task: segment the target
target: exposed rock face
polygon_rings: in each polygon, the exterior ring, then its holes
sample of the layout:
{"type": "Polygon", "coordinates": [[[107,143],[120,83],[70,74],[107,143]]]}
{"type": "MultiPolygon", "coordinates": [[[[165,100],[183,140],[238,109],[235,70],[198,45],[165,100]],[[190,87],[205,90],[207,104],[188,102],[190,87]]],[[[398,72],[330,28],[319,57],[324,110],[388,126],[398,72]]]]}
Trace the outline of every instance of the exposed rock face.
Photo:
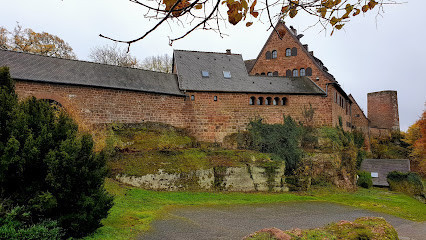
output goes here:
{"type": "Polygon", "coordinates": [[[155,174],[148,174],[140,177],[121,175],[117,175],[116,179],[123,183],[137,187],[141,187],[146,189],[174,191],[183,190],[213,190],[236,191],[244,192],[261,191],[272,191],[277,192],[289,190],[284,184],[284,165],[274,168],[261,167],[248,164],[244,167],[218,167],[202,170],[198,170],[188,173],[166,173],[161,169],[155,174]]]}
{"type": "Polygon", "coordinates": [[[244,238],[243,239],[243,240],[250,239],[257,235],[261,233],[265,233],[269,235],[269,237],[270,237],[277,240],[291,240],[292,238],[292,237],[283,231],[277,228],[265,228],[250,235],[244,238]]]}

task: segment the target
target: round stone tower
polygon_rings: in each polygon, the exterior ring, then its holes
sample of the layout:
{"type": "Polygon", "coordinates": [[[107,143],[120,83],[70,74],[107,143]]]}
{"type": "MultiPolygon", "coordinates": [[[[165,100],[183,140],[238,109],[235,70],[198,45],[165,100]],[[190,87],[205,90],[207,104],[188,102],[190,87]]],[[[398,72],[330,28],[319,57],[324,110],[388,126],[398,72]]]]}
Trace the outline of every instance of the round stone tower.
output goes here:
{"type": "Polygon", "coordinates": [[[397,91],[380,91],[376,92],[368,93],[368,117],[370,121],[370,127],[375,128],[393,130],[400,131],[399,119],[398,104],[397,95],[397,91]]]}

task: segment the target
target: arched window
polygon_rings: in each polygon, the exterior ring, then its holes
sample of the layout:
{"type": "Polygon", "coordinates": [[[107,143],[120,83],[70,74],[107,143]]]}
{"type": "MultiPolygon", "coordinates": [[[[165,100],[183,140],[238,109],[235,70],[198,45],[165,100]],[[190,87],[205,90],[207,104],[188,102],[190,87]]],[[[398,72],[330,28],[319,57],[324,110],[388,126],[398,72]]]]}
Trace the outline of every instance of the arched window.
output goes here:
{"type": "Polygon", "coordinates": [[[306,69],[302,68],[300,70],[300,76],[306,76],[305,70],[306,69]]]}
{"type": "Polygon", "coordinates": [[[266,103],[264,104],[268,105],[272,105],[272,98],[271,97],[267,97],[266,99],[266,103]]]}
{"type": "Polygon", "coordinates": [[[274,71],[273,74],[273,76],[278,76],[278,71],[274,71]]]}
{"type": "Polygon", "coordinates": [[[277,57],[277,52],[278,51],[274,50],[272,52],[272,59],[276,59],[277,57]]]}
{"type": "Polygon", "coordinates": [[[281,100],[281,105],[283,105],[283,106],[287,104],[287,98],[285,97],[284,96],[281,100]]]}
{"type": "Polygon", "coordinates": [[[214,101],[217,101],[218,99],[218,97],[216,96],[214,96],[214,101]]]}
{"type": "Polygon", "coordinates": [[[268,72],[267,75],[268,76],[273,76],[273,73],[272,72],[268,72]]]}
{"type": "Polygon", "coordinates": [[[273,105],[278,105],[279,103],[279,98],[277,97],[275,97],[273,101],[273,105]]]}
{"type": "Polygon", "coordinates": [[[306,76],[312,76],[312,70],[309,66],[306,70],[306,76]]]}
{"type": "Polygon", "coordinates": [[[268,51],[266,53],[266,59],[271,59],[271,53],[272,52],[268,51]]]}
{"type": "Polygon", "coordinates": [[[294,46],[291,50],[291,56],[297,56],[297,48],[295,47],[294,46]]]}
{"type": "Polygon", "coordinates": [[[257,105],[263,105],[263,97],[259,97],[257,100],[257,105]]]}
{"type": "Polygon", "coordinates": [[[264,76],[265,74],[263,71],[260,75],[264,76]]]}
{"type": "Polygon", "coordinates": [[[292,55],[291,53],[292,53],[290,48],[288,48],[287,47],[285,56],[288,57],[292,55]]]}
{"type": "Polygon", "coordinates": [[[294,73],[292,75],[293,77],[297,77],[298,75],[298,70],[296,69],[294,69],[292,73],[294,73]]]}
{"type": "Polygon", "coordinates": [[[257,76],[260,74],[258,73],[254,74],[257,76]]]}
{"type": "Polygon", "coordinates": [[[256,99],[253,95],[252,97],[250,97],[249,101],[249,105],[255,105],[256,101],[256,99]]]}
{"type": "Polygon", "coordinates": [[[286,70],[286,77],[291,77],[292,75],[292,71],[290,70],[286,70]]]}

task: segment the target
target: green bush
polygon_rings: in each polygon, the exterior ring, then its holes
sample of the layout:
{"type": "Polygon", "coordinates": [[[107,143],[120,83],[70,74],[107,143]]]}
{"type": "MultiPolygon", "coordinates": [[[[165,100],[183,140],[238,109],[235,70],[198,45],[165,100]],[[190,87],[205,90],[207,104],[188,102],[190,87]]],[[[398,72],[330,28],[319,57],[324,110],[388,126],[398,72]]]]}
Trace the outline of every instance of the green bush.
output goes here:
{"type": "Polygon", "coordinates": [[[412,196],[424,196],[423,189],[424,191],[424,186],[421,177],[416,173],[412,172],[404,173],[396,171],[391,171],[393,172],[388,173],[387,178],[388,183],[391,190],[394,191],[402,192],[412,196]]]}
{"type": "MultiPolygon", "coordinates": [[[[93,140],[89,134],[81,135],[77,132],[78,126],[66,113],[54,111],[52,107],[45,101],[32,98],[18,103],[11,78],[7,68],[0,68],[0,112],[2,116],[0,122],[0,202],[8,202],[8,206],[22,206],[30,213],[31,221],[37,224],[49,219],[55,220],[64,230],[66,237],[81,237],[99,228],[101,219],[106,217],[112,205],[112,199],[103,188],[104,177],[106,176],[105,156],[103,153],[97,154],[93,152],[93,140]]],[[[23,226],[30,226],[30,221],[23,221],[23,226]]]]}
{"type": "Polygon", "coordinates": [[[302,150],[300,147],[301,127],[289,116],[284,116],[284,124],[264,124],[261,119],[255,120],[250,122],[248,130],[252,136],[254,149],[262,152],[275,154],[282,159],[285,160],[286,170],[286,174],[293,174],[302,156],[302,150]]]}
{"type": "Polygon", "coordinates": [[[364,171],[360,171],[358,174],[358,176],[357,185],[364,188],[371,188],[373,184],[372,180],[371,173],[364,171]]]}

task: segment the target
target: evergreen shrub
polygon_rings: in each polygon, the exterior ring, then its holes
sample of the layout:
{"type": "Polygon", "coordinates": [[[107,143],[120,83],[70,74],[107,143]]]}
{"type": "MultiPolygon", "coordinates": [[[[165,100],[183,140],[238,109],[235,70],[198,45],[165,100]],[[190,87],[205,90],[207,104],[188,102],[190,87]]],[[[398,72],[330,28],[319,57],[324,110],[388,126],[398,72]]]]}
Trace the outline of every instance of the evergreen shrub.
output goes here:
{"type": "Polygon", "coordinates": [[[358,172],[358,176],[357,185],[364,188],[371,188],[373,184],[371,174],[370,172],[363,171],[359,171],[361,172],[358,172]]]}
{"type": "Polygon", "coordinates": [[[387,178],[388,183],[391,190],[394,191],[402,192],[412,196],[424,196],[423,189],[424,191],[424,186],[421,177],[416,173],[412,172],[404,173],[396,171],[393,171],[388,173],[387,178]]]}

